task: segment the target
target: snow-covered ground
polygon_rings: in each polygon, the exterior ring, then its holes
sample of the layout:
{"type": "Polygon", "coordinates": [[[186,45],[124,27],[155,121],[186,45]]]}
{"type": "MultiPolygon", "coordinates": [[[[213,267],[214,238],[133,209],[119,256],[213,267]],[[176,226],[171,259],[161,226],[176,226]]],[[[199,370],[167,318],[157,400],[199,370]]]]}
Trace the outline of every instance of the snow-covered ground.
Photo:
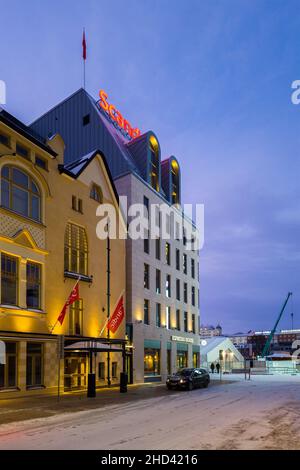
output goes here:
{"type": "Polygon", "coordinates": [[[0,449],[175,449],[300,449],[300,377],[282,376],[253,376],[250,381],[245,381],[242,376],[224,376],[224,378],[235,382],[187,392],[172,392],[164,396],[96,409],[0,426],[0,449]]]}

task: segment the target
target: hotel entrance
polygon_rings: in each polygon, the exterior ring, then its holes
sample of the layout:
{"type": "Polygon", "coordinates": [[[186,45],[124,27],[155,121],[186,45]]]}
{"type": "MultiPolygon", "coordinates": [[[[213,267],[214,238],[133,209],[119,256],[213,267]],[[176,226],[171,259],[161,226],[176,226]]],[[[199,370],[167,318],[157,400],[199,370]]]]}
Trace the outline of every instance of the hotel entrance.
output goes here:
{"type": "Polygon", "coordinates": [[[78,355],[70,356],[65,358],[65,364],[64,385],[65,391],[78,390],[87,388],[87,356],[79,357],[78,355]]]}

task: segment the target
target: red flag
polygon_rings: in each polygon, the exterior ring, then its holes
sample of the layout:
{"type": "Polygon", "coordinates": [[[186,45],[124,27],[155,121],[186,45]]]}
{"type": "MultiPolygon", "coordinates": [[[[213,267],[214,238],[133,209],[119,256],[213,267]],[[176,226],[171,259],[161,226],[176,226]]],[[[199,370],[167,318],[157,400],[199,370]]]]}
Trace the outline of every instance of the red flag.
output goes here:
{"type": "Polygon", "coordinates": [[[57,320],[62,326],[66,314],[67,308],[68,306],[72,304],[76,301],[79,300],[79,285],[80,284],[76,283],[63,308],[57,320]]]}
{"type": "Polygon", "coordinates": [[[115,309],[113,314],[110,318],[107,325],[107,329],[111,331],[113,333],[115,333],[119,327],[125,315],[124,305],[123,300],[123,295],[122,295],[115,309]]]}
{"type": "Polygon", "coordinates": [[[85,30],[83,30],[82,48],[82,54],[83,60],[86,60],[87,55],[86,52],[86,43],[85,34],[85,30]]]}

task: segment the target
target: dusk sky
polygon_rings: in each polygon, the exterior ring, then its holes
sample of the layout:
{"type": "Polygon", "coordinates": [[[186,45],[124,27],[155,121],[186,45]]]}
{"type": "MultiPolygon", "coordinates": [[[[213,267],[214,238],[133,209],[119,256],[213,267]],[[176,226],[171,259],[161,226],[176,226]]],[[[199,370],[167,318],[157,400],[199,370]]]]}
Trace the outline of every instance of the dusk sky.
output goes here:
{"type": "MultiPolygon", "coordinates": [[[[212,324],[220,322],[226,333],[256,329],[271,329],[288,291],[293,291],[294,325],[300,328],[300,132],[300,107],[291,103],[291,83],[300,77],[300,19],[299,0],[138,0],[32,1],[0,0],[1,50],[0,77],[7,85],[7,102],[5,109],[27,124],[83,85],[81,49],[82,30],[85,26],[87,43],[86,90],[96,98],[100,88],[106,89],[110,99],[130,122],[144,131],[153,130],[159,138],[163,158],[173,154],[180,160],[182,172],[183,203],[205,203],[205,244],[201,254],[200,275],[201,323],[212,324]]],[[[280,326],[290,328],[292,303],[290,303],[280,326]]]]}

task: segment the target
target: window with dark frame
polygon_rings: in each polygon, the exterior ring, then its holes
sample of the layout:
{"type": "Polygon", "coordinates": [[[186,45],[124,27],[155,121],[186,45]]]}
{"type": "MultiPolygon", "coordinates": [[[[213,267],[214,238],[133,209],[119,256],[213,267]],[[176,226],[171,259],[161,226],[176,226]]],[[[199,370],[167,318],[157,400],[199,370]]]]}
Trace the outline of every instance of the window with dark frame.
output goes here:
{"type": "Polygon", "coordinates": [[[161,327],[161,305],[162,304],[158,303],[156,305],[156,325],[157,327],[161,327]]]}
{"type": "Polygon", "coordinates": [[[149,325],[149,301],[148,299],[144,299],[144,324],[149,325]]]}
{"type": "Polygon", "coordinates": [[[171,275],[167,274],[166,277],[166,295],[169,299],[171,296],[171,275]]]}
{"type": "Polygon", "coordinates": [[[69,307],[69,334],[73,336],[81,336],[83,333],[83,301],[84,300],[80,299],[71,304],[69,307]]]}
{"type": "Polygon", "coordinates": [[[0,144],[1,144],[7,147],[10,147],[11,145],[10,137],[8,135],[4,134],[1,131],[0,136],[0,144]]]}
{"type": "Polygon", "coordinates": [[[184,332],[188,332],[188,314],[185,310],[184,315],[184,332]]]}
{"type": "Polygon", "coordinates": [[[184,283],[184,302],[187,303],[188,303],[188,287],[187,283],[184,283]]]}
{"type": "Polygon", "coordinates": [[[166,261],[167,265],[170,265],[171,263],[171,247],[169,242],[166,242],[165,245],[165,249],[166,261]]]}
{"type": "Polygon", "coordinates": [[[64,268],[66,272],[69,272],[88,276],[88,244],[86,232],[84,228],[80,226],[70,223],[68,223],[66,228],[65,235],[65,255],[64,268]]]}
{"type": "Polygon", "coordinates": [[[28,388],[35,387],[39,387],[43,385],[43,362],[42,357],[43,351],[43,347],[41,343],[31,342],[27,342],[26,361],[26,384],[28,388]]]}
{"type": "Polygon", "coordinates": [[[148,289],[150,288],[150,284],[149,269],[149,265],[145,263],[144,264],[144,288],[148,289]]]}
{"type": "Polygon", "coordinates": [[[176,298],[179,302],[180,300],[180,279],[176,279],[176,298]]]}
{"type": "Polygon", "coordinates": [[[21,144],[17,142],[16,145],[16,154],[28,160],[30,160],[30,150],[28,148],[21,144]]]}
{"type": "Polygon", "coordinates": [[[1,256],[1,304],[8,305],[18,305],[18,259],[19,258],[2,253],[1,256]]]}
{"type": "Polygon", "coordinates": [[[118,363],[116,362],[112,362],[112,378],[116,379],[118,375],[118,363]]]}
{"type": "Polygon", "coordinates": [[[48,169],[48,164],[47,160],[37,155],[36,155],[35,159],[35,163],[38,167],[43,169],[47,171],[48,169]]]}
{"type": "Polygon", "coordinates": [[[193,285],[191,289],[192,305],[195,306],[195,288],[193,285]]]}
{"type": "Polygon", "coordinates": [[[27,262],[26,269],[26,297],[27,307],[35,309],[41,309],[41,265],[37,263],[31,262],[27,262]]]}
{"type": "Polygon", "coordinates": [[[105,363],[103,362],[99,362],[98,365],[98,376],[99,380],[105,380],[105,363]]]}
{"type": "Polygon", "coordinates": [[[161,294],[161,271],[158,269],[156,269],[156,292],[157,294],[161,294]]]}
{"type": "Polygon", "coordinates": [[[176,249],[176,269],[179,270],[180,270],[180,250],[178,249],[176,249]]]}
{"type": "Polygon", "coordinates": [[[4,389],[15,388],[17,387],[17,343],[13,342],[5,342],[6,354],[6,364],[0,364],[0,389],[4,389]]]}
{"type": "Polygon", "coordinates": [[[180,309],[177,309],[176,312],[176,329],[179,330],[180,330],[180,309]]]}

